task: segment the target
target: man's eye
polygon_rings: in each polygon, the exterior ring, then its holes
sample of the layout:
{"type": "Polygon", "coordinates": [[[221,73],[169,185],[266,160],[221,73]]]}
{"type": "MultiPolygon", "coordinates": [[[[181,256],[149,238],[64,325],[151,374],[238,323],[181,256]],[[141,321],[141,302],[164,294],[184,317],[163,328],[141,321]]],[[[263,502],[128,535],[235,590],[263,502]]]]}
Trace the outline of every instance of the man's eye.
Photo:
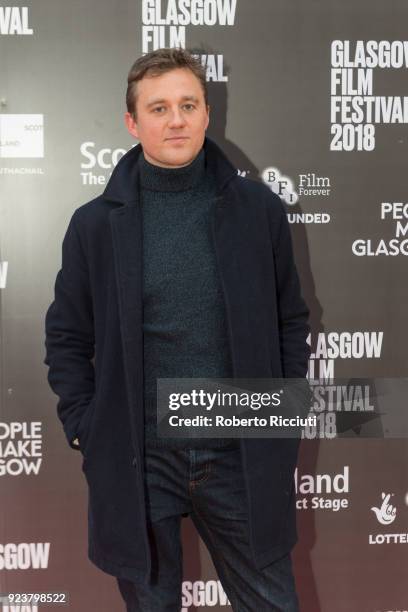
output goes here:
{"type": "Polygon", "coordinates": [[[153,113],[154,111],[156,114],[156,112],[160,113],[165,107],[161,106],[162,107],[156,107],[153,109],[153,113]]]}
{"type": "Polygon", "coordinates": [[[189,111],[189,110],[193,110],[195,108],[194,104],[192,104],[188,103],[184,105],[184,108],[189,111]]]}

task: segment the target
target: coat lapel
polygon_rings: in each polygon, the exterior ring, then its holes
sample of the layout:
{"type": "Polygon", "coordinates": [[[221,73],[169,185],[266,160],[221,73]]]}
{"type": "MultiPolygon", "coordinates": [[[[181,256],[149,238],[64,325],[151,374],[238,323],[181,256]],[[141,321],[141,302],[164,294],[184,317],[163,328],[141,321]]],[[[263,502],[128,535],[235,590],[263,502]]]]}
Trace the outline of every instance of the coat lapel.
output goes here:
{"type": "Polygon", "coordinates": [[[124,365],[128,396],[130,400],[132,435],[133,446],[141,452],[143,448],[143,366],[143,333],[142,329],[143,319],[143,265],[141,209],[138,202],[131,203],[111,211],[110,216],[115,264],[115,272],[119,305],[121,339],[124,353],[124,365]]]}

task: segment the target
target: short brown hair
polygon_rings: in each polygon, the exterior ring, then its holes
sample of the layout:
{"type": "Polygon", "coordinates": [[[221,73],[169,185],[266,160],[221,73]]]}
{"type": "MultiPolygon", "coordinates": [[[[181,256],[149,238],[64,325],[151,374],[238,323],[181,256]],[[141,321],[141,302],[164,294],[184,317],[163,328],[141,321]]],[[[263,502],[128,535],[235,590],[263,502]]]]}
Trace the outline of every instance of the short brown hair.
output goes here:
{"type": "Polygon", "coordinates": [[[197,77],[201,84],[206,105],[208,105],[208,95],[205,69],[199,60],[186,50],[181,48],[161,48],[146,54],[135,61],[129,72],[127,81],[126,102],[128,112],[135,116],[137,93],[137,82],[141,80],[146,76],[159,76],[165,73],[178,68],[188,68],[197,77]]]}

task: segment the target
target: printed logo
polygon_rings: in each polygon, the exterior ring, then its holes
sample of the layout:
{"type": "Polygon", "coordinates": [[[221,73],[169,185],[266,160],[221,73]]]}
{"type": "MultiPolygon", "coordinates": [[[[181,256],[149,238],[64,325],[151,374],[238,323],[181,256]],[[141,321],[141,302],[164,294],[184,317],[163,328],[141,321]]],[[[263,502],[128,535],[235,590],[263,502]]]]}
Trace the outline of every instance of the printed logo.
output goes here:
{"type": "Polygon", "coordinates": [[[7,279],[8,263],[7,261],[0,261],[0,289],[2,289],[6,288],[7,279]]]}
{"type": "Polygon", "coordinates": [[[289,205],[295,205],[298,201],[298,195],[294,188],[292,180],[288,177],[281,174],[278,168],[274,167],[268,167],[263,170],[261,177],[263,181],[273,192],[279,196],[289,205]]]}
{"type": "Polygon", "coordinates": [[[2,604],[4,605],[0,608],[1,612],[38,612],[38,606],[36,605],[23,604],[19,605],[13,604],[9,606],[8,604],[2,604]]]}
{"type": "Polygon", "coordinates": [[[189,581],[183,581],[182,586],[182,607],[181,612],[186,612],[191,606],[198,607],[229,606],[230,603],[220,581],[218,580],[208,580],[206,581],[198,580],[193,582],[189,581]]]}
{"type": "Polygon", "coordinates": [[[380,610],[375,611],[377,612],[408,612],[408,610],[406,609],[396,609],[388,610],[389,609],[382,611],[380,610]]]}
{"type": "Polygon", "coordinates": [[[42,461],[42,422],[24,422],[17,421],[13,422],[0,422],[0,476],[18,476],[22,474],[31,475],[29,474],[38,475],[42,461]]]}
{"type": "Polygon", "coordinates": [[[331,191],[331,185],[329,177],[322,177],[317,175],[313,172],[303,174],[299,174],[299,183],[298,192],[299,196],[329,196],[331,191]]]}
{"type": "Polygon", "coordinates": [[[383,491],[382,496],[382,503],[380,507],[372,507],[371,509],[375,514],[379,522],[383,525],[389,525],[395,521],[396,515],[396,509],[393,505],[389,503],[391,498],[393,494],[385,494],[383,491]]]}
{"type": "Polygon", "coordinates": [[[33,35],[33,29],[29,27],[28,18],[28,7],[21,7],[13,6],[15,7],[5,6],[7,7],[0,6],[0,35],[33,35]]]}
{"type": "MultiPolygon", "coordinates": [[[[315,172],[302,173],[298,175],[298,186],[296,190],[292,181],[289,177],[282,175],[279,169],[275,167],[268,167],[263,170],[261,175],[263,182],[275,193],[280,196],[287,205],[292,206],[298,203],[299,198],[329,196],[331,191],[331,185],[329,177],[318,176],[315,172]]],[[[288,223],[293,224],[299,223],[304,224],[325,224],[331,222],[331,217],[329,213],[317,211],[319,212],[287,212],[288,223]]]]}
{"type": "Polygon", "coordinates": [[[350,492],[350,466],[344,466],[343,471],[336,474],[300,474],[297,467],[294,474],[294,479],[295,491],[297,495],[296,506],[298,510],[318,509],[336,512],[349,508],[349,502],[348,495],[350,492]]]}
{"type": "MultiPolygon", "coordinates": [[[[123,148],[112,149],[108,147],[97,149],[95,143],[91,141],[87,141],[80,144],[80,152],[82,156],[81,167],[81,177],[83,185],[105,185],[114,168],[123,155],[128,151],[123,148]]],[[[131,147],[136,146],[136,144],[131,147]]]]}
{"type": "MultiPolygon", "coordinates": [[[[382,501],[378,507],[374,506],[371,508],[380,524],[387,526],[391,525],[395,520],[397,513],[396,507],[391,502],[394,494],[386,493],[383,492],[381,496],[382,501]]],[[[370,533],[368,536],[368,543],[371,545],[379,545],[408,544],[408,535],[407,530],[403,532],[391,533],[390,532],[384,533],[370,533]]]]}
{"type": "Polygon", "coordinates": [[[312,387],[313,395],[312,410],[317,416],[317,427],[308,426],[303,431],[303,437],[310,439],[337,438],[336,412],[343,406],[349,413],[353,412],[359,414],[366,413],[369,421],[376,408],[371,400],[370,384],[344,384],[344,382],[334,383],[336,360],[359,359],[381,359],[384,335],[384,331],[331,331],[329,332],[320,332],[315,336],[309,335],[307,341],[311,347],[307,377],[312,387]]]}
{"type": "Polygon", "coordinates": [[[12,543],[0,544],[0,570],[13,570],[18,569],[22,570],[31,569],[44,569],[48,567],[49,552],[50,548],[50,543],[46,542],[32,542],[28,543],[12,543]]]}
{"type": "Polygon", "coordinates": [[[388,228],[387,234],[380,238],[358,238],[354,240],[351,247],[352,251],[355,256],[397,256],[399,255],[408,256],[408,202],[382,202],[380,206],[379,218],[388,228]]]}
{"type": "MultiPolygon", "coordinates": [[[[175,0],[169,0],[165,3],[160,0],[142,0],[142,29],[141,33],[142,47],[142,53],[144,54],[162,47],[175,47],[186,48],[186,27],[191,26],[205,26],[209,27],[218,26],[234,26],[237,0],[221,0],[182,2],[175,0]]],[[[207,81],[220,82],[228,82],[228,76],[224,62],[224,54],[193,54],[201,63],[205,69],[207,81]]]]}
{"type": "Polygon", "coordinates": [[[0,114],[0,158],[40,158],[44,157],[43,118],[43,114],[0,114]]]}

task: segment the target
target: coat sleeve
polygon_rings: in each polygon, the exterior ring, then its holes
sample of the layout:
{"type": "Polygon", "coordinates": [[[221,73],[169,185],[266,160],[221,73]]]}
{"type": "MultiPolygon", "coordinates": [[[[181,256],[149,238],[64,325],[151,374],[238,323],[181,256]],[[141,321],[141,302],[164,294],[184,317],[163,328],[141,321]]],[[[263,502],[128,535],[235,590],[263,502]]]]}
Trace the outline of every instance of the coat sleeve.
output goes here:
{"type": "Polygon", "coordinates": [[[48,308],[45,319],[46,338],[45,343],[46,351],[45,364],[49,366],[48,377],[49,384],[58,397],[57,412],[69,444],[72,448],[79,449],[75,439],[78,435],[81,420],[94,394],[94,368],[92,360],[94,355],[94,330],[92,300],[88,268],[84,249],[77,228],[77,213],[73,214],[62,244],[62,265],[55,280],[55,299],[48,308]]]}

